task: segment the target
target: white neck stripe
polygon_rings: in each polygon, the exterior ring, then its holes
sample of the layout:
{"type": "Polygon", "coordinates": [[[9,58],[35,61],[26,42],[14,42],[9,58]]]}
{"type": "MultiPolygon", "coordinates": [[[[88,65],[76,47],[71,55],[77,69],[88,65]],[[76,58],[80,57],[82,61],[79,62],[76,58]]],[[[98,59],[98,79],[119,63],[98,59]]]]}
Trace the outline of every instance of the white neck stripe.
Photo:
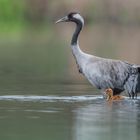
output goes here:
{"type": "Polygon", "coordinates": [[[81,21],[84,26],[84,19],[82,18],[83,17],[78,14],[74,14],[76,15],[73,15],[73,17],[81,21]]]}

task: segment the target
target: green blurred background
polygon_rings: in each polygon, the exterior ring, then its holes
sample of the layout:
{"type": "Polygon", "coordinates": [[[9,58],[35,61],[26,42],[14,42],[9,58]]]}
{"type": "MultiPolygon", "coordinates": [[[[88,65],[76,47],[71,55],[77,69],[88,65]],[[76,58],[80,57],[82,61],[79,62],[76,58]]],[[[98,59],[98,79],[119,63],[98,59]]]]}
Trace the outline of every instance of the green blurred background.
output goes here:
{"type": "Polygon", "coordinates": [[[58,0],[60,1],[52,0],[0,0],[0,82],[35,82],[39,81],[50,82],[70,82],[71,80],[85,82],[83,78],[79,75],[69,46],[72,34],[75,26],[71,23],[64,23],[56,25],[54,21],[72,11],[78,11],[85,17],[85,27],[80,37],[80,45],[83,50],[88,53],[101,56],[102,57],[120,59],[140,64],[140,1],[138,0],[85,0],[58,0]]]}

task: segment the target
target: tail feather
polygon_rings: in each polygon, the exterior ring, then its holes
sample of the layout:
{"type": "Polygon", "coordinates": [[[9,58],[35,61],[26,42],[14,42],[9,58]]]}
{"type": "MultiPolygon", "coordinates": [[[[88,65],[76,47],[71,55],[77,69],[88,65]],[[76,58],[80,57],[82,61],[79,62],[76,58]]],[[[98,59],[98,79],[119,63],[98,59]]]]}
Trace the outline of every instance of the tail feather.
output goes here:
{"type": "MultiPolygon", "coordinates": [[[[137,85],[137,89],[139,90],[137,92],[140,93],[140,74],[138,75],[138,85],[137,85]]],[[[140,68],[139,68],[140,71],[140,68]]],[[[140,73],[140,72],[139,73],[140,73]]]]}
{"type": "Polygon", "coordinates": [[[138,73],[140,73],[140,65],[134,65],[132,66],[138,70],[138,73]]]}
{"type": "Polygon", "coordinates": [[[125,88],[127,92],[131,94],[134,93],[140,93],[140,73],[135,74],[137,75],[130,75],[126,83],[125,84],[125,88]]]}
{"type": "Polygon", "coordinates": [[[134,65],[132,66],[136,69],[136,73],[132,74],[133,75],[130,74],[128,79],[125,84],[125,88],[128,93],[132,94],[133,97],[133,92],[135,94],[140,93],[140,65],[134,65]]]}

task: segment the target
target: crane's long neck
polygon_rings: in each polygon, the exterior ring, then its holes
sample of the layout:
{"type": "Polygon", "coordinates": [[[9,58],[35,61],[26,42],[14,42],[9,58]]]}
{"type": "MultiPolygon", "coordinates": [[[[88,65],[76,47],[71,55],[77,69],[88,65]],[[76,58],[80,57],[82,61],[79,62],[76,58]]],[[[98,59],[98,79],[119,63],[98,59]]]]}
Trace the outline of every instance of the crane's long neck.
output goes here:
{"type": "Polygon", "coordinates": [[[82,72],[82,68],[86,60],[85,54],[80,48],[78,42],[78,38],[81,30],[82,30],[83,25],[80,21],[79,23],[76,23],[76,28],[74,33],[72,37],[71,44],[72,52],[76,60],[76,62],[78,66],[79,72],[82,72]]]}
{"type": "Polygon", "coordinates": [[[83,26],[81,22],[77,22],[76,24],[76,28],[74,33],[72,37],[71,44],[71,46],[73,54],[76,58],[77,59],[83,54],[82,50],[80,48],[78,43],[78,39],[80,32],[81,31],[83,26]]]}
{"type": "Polygon", "coordinates": [[[80,32],[81,31],[83,26],[82,23],[78,22],[80,23],[76,23],[76,28],[74,33],[72,37],[71,44],[71,46],[76,46],[78,43],[78,39],[80,32]]]}

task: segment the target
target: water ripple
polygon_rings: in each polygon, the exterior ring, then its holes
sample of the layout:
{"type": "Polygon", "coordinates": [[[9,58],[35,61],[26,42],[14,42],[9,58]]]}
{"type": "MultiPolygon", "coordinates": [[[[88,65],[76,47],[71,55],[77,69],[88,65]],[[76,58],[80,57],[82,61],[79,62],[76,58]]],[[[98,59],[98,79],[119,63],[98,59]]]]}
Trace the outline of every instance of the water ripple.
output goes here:
{"type": "Polygon", "coordinates": [[[90,95],[74,96],[43,96],[27,95],[29,96],[21,95],[2,95],[4,96],[0,96],[0,101],[19,101],[26,102],[24,101],[40,102],[58,102],[56,101],[61,102],[79,102],[88,101],[100,99],[104,98],[101,96],[94,95],[90,95]]]}

